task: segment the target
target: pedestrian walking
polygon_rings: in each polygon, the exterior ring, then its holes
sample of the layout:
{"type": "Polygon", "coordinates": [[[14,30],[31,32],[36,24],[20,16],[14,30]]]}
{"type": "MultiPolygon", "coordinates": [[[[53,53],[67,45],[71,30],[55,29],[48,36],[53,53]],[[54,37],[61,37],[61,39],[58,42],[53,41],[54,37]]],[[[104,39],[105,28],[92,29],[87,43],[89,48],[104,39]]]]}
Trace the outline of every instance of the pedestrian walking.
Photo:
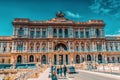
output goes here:
{"type": "Polygon", "coordinates": [[[59,66],[57,69],[57,75],[59,78],[59,66]]]}
{"type": "Polygon", "coordinates": [[[59,69],[60,77],[62,77],[62,69],[61,65],[59,69]]]}
{"type": "Polygon", "coordinates": [[[57,78],[56,71],[53,71],[52,76],[52,80],[59,80],[57,78]]]}
{"type": "Polygon", "coordinates": [[[64,77],[66,77],[67,68],[64,64],[63,71],[64,69],[64,77]]]}

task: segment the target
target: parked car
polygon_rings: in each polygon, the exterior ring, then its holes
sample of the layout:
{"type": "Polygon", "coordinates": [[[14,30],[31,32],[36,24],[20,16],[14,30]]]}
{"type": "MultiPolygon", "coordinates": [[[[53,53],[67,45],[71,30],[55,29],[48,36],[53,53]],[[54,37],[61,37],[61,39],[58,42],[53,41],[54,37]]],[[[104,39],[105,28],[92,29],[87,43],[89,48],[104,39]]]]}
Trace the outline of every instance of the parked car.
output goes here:
{"type": "Polygon", "coordinates": [[[68,73],[72,74],[70,73],[76,73],[75,68],[74,66],[70,66],[69,68],[68,66],[68,73]]]}

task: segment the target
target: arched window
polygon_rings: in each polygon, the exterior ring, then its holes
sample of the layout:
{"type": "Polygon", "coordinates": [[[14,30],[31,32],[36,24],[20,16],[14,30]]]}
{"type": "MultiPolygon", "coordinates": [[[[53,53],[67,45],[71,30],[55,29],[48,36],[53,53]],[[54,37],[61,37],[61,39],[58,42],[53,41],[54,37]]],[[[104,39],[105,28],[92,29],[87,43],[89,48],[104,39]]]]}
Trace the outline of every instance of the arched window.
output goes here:
{"type": "Polygon", "coordinates": [[[23,28],[20,28],[18,31],[19,38],[20,36],[21,38],[24,34],[24,32],[23,28]]]}
{"type": "Polygon", "coordinates": [[[110,60],[108,56],[107,59],[108,63],[110,63],[110,60]]]}
{"type": "Polygon", "coordinates": [[[2,63],[4,63],[4,59],[2,59],[2,63]]]}
{"type": "Polygon", "coordinates": [[[42,57],[42,64],[46,64],[46,56],[44,54],[42,57]]]}
{"type": "Polygon", "coordinates": [[[112,57],[112,61],[114,64],[115,60],[115,59],[116,58],[112,57]]]}
{"type": "Polygon", "coordinates": [[[34,57],[35,56],[31,55],[29,57],[29,62],[34,62],[34,57]]]}
{"type": "Polygon", "coordinates": [[[20,54],[17,58],[17,63],[21,63],[22,61],[22,56],[20,54]]]}
{"type": "Polygon", "coordinates": [[[67,48],[65,44],[60,43],[55,46],[55,50],[63,50],[61,49],[67,50],[67,48]]]}
{"type": "Polygon", "coordinates": [[[117,57],[118,63],[120,63],[120,57],[117,57]]]}
{"type": "Polygon", "coordinates": [[[78,55],[76,55],[76,63],[80,63],[80,56],[78,55]]]}
{"type": "Polygon", "coordinates": [[[91,56],[89,55],[87,55],[87,61],[91,61],[91,56]]]}
{"type": "Polygon", "coordinates": [[[98,56],[98,63],[102,63],[102,55],[100,53],[98,56]]]}

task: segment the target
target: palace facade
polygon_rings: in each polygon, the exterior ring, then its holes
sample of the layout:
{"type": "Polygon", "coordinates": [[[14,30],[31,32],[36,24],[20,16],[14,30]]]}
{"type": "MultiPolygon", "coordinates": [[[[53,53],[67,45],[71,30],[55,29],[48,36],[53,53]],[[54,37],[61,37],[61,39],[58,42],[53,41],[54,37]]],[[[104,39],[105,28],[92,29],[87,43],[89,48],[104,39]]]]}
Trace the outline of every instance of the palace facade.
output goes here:
{"type": "Polygon", "coordinates": [[[60,12],[56,13],[56,17],[50,20],[44,21],[32,21],[28,19],[24,18],[15,18],[13,22],[12,23],[14,27],[13,34],[13,36],[1,36],[0,39],[0,63],[12,64],[15,63],[32,63],[49,64],[53,64],[57,65],[62,64],[79,64],[84,62],[85,61],[94,61],[100,63],[120,63],[120,37],[108,37],[104,35],[104,30],[105,24],[103,20],[90,20],[87,22],[76,22],[65,18],[64,13],[60,12]]]}

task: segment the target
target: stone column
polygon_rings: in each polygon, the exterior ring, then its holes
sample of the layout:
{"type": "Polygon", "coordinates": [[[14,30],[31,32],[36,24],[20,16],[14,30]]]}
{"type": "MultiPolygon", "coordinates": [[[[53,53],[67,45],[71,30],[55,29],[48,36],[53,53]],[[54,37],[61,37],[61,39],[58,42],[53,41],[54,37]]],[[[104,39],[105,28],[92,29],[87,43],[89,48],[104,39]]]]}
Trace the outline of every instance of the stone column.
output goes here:
{"type": "Polygon", "coordinates": [[[51,51],[49,49],[50,46],[48,45],[50,44],[48,40],[47,52],[51,51]]]}
{"type": "Polygon", "coordinates": [[[92,41],[92,50],[94,53],[94,41],[92,41]]]}
{"type": "Polygon", "coordinates": [[[36,42],[34,42],[33,51],[34,52],[36,52],[36,42]]]}
{"type": "Polygon", "coordinates": [[[40,28],[40,36],[42,39],[42,28],[40,28]]]}
{"type": "Polygon", "coordinates": [[[119,52],[120,50],[120,43],[117,43],[118,49],[119,52]]]}
{"type": "Polygon", "coordinates": [[[85,27],[83,31],[84,31],[84,38],[86,38],[86,32],[85,27]]]}
{"type": "Polygon", "coordinates": [[[113,47],[113,51],[117,51],[115,49],[115,43],[114,42],[112,43],[113,47]]]}
{"type": "Polygon", "coordinates": [[[59,38],[59,29],[57,27],[57,38],[59,38]]]}
{"type": "Polygon", "coordinates": [[[64,28],[62,28],[62,33],[64,39],[65,36],[65,32],[64,28]]]}
{"type": "Polygon", "coordinates": [[[1,49],[0,51],[2,54],[3,50],[3,43],[1,43],[1,49]]]}
{"type": "Polygon", "coordinates": [[[57,58],[56,62],[57,60],[57,65],[59,65],[59,56],[60,55],[56,54],[56,60],[57,58]]]}
{"type": "Polygon", "coordinates": [[[78,28],[78,35],[80,39],[80,28],[78,28]]]}
{"type": "Polygon", "coordinates": [[[87,49],[86,43],[86,41],[84,45],[85,47],[84,51],[86,52],[87,51],[86,47],[87,49]]]}
{"type": "Polygon", "coordinates": [[[66,64],[66,54],[62,56],[64,56],[64,63],[62,64],[66,64]]]}
{"type": "Polygon", "coordinates": [[[36,28],[34,28],[34,38],[36,38],[36,28]]]}

